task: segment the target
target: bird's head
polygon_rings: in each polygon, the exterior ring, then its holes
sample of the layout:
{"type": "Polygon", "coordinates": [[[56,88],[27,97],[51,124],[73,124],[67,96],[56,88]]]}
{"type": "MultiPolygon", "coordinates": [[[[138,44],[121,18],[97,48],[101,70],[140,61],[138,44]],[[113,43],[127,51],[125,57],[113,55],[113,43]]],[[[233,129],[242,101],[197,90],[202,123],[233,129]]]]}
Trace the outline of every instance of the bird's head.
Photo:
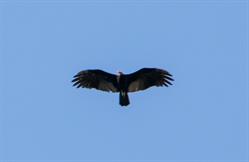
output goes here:
{"type": "Polygon", "coordinates": [[[122,75],[124,74],[120,71],[117,71],[118,76],[122,75]]]}

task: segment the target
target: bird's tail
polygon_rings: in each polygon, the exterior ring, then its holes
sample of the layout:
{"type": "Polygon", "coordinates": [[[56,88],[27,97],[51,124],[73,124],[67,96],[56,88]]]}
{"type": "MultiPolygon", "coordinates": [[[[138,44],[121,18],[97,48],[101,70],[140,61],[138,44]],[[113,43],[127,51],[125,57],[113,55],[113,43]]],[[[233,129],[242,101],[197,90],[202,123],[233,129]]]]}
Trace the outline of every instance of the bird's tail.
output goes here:
{"type": "Polygon", "coordinates": [[[127,92],[120,92],[119,97],[119,102],[121,106],[126,106],[130,104],[129,99],[127,92]]]}

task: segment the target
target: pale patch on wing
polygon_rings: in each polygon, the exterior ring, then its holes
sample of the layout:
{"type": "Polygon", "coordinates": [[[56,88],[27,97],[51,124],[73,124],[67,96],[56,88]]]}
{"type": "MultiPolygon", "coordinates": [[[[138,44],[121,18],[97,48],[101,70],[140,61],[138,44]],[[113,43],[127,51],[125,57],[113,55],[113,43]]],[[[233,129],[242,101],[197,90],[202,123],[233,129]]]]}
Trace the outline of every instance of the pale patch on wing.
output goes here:
{"type": "Polygon", "coordinates": [[[110,82],[104,81],[106,80],[101,80],[99,83],[98,88],[96,88],[104,91],[107,91],[110,92],[108,91],[117,92],[117,90],[114,85],[110,82]]]}
{"type": "Polygon", "coordinates": [[[144,88],[144,81],[140,80],[137,80],[133,82],[129,85],[128,90],[128,92],[135,92],[141,90],[145,89],[144,88]]]}

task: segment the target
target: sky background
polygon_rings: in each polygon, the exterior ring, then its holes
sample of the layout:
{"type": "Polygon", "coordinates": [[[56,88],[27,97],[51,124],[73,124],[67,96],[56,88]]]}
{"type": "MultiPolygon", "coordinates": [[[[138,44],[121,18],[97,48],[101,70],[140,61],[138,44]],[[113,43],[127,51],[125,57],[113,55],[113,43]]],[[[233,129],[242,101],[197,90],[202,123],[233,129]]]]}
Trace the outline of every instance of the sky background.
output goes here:
{"type": "Polygon", "coordinates": [[[94,161],[98,162],[107,161],[225,161],[243,162],[248,161],[248,43],[248,1],[223,0],[203,1],[110,1],[56,1],[11,1],[0,1],[0,161],[94,161]],[[156,67],[165,69],[174,75],[174,85],[167,88],[152,88],[140,93],[130,93],[131,104],[126,109],[118,105],[118,94],[102,92],[96,90],[76,89],[71,84],[72,76],[81,70],[98,68],[113,73],[120,70],[127,74],[133,72],[143,67],[156,67]]]}

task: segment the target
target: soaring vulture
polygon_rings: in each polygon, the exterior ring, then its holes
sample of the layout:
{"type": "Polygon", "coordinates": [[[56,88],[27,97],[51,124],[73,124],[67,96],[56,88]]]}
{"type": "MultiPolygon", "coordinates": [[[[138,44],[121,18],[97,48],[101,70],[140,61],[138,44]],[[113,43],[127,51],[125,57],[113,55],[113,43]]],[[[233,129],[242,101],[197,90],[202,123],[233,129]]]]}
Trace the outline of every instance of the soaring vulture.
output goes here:
{"type": "Polygon", "coordinates": [[[98,69],[90,70],[84,70],[75,75],[73,80],[71,81],[75,84],[72,85],[78,88],[82,87],[83,88],[96,88],[94,89],[110,92],[119,92],[119,103],[121,106],[125,106],[129,105],[129,101],[128,92],[134,92],[144,90],[153,86],[158,86],[156,87],[172,85],[173,84],[169,81],[174,81],[171,74],[167,71],[162,69],[152,68],[143,68],[131,74],[123,74],[122,72],[118,72],[118,75],[111,74],[104,71],[98,69]]]}

